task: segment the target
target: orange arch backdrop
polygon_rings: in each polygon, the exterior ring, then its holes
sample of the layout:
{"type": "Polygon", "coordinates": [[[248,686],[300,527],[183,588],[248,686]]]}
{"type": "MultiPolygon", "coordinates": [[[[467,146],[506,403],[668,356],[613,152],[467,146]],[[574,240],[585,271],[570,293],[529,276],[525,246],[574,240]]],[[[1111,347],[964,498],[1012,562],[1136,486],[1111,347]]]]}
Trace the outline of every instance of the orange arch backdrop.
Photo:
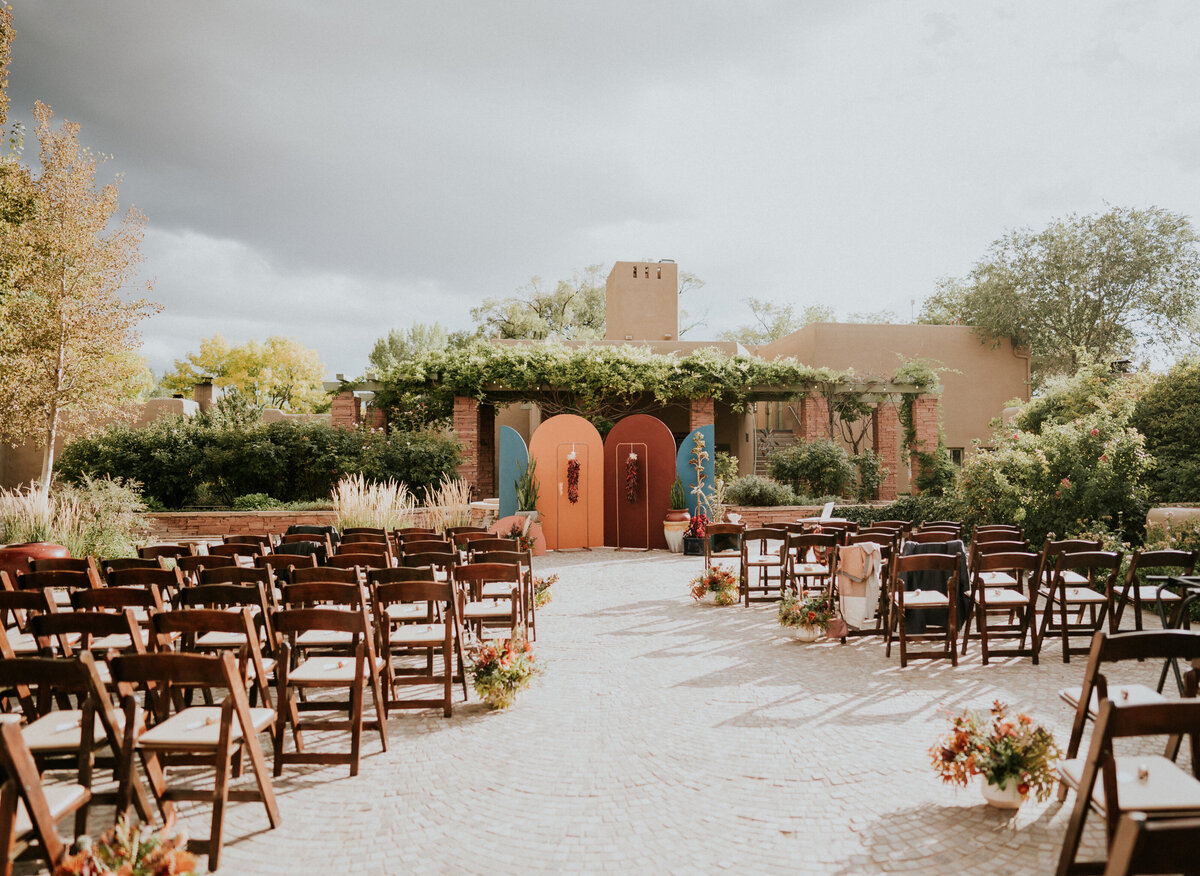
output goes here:
{"type": "Polygon", "coordinates": [[[676,462],[676,444],[670,430],[662,421],[650,415],[634,414],[619,420],[605,439],[605,544],[622,548],[667,549],[662,523],[669,506],[669,492],[675,476],[676,462]],[[625,486],[628,458],[631,452],[637,454],[638,483],[633,502],[629,501],[625,486]]]}
{"type": "Polygon", "coordinates": [[[544,421],[533,434],[529,447],[530,458],[536,461],[536,473],[539,486],[538,512],[547,547],[552,550],[587,548],[604,545],[604,461],[603,446],[599,433],[591,423],[578,415],[562,414],[544,421]],[[576,503],[569,502],[567,464],[572,452],[580,464],[579,497],[576,503]]]}

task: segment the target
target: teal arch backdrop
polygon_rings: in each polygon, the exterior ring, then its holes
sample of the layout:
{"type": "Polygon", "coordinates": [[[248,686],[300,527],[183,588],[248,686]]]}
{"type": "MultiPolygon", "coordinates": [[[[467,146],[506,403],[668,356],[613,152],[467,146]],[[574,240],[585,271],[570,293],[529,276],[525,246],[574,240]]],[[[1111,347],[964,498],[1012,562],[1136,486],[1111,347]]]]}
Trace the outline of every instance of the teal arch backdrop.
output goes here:
{"type": "Polygon", "coordinates": [[[499,514],[501,518],[515,514],[517,507],[516,480],[523,475],[529,459],[528,449],[522,436],[514,429],[508,426],[501,426],[499,432],[498,462],[499,498],[499,514]]]}
{"type": "Polygon", "coordinates": [[[710,424],[699,427],[692,432],[681,442],[676,458],[676,473],[683,481],[689,511],[693,516],[697,514],[697,497],[694,491],[697,483],[697,473],[692,461],[692,454],[699,436],[707,457],[701,468],[704,478],[704,494],[707,499],[711,499],[715,476],[714,462],[715,450],[715,426],[710,424]]]}

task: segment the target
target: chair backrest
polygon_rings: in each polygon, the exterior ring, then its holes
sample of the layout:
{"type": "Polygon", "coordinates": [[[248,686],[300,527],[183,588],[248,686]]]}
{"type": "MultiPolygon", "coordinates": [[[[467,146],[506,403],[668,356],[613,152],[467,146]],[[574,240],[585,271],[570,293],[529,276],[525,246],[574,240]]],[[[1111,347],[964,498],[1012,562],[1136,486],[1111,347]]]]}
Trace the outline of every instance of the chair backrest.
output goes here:
{"type": "Polygon", "coordinates": [[[392,557],[391,547],[386,543],[366,542],[348,542],[344,541],[335,554],[337,556],[351,554],[371,555],[377,557],[392,557]]]}
{"type": "Polygon", "coordinates": [[[283,587],[282,604],[288,608],[321,605],[338,605],[356,608],[362,606],[362,591],[358,583],[350,584],[325,581],[290,585],[283,587]]]}
{"type": "Polygon", "coordinates": [[[107,573],[108,587],[157,587],[160,592],[172,595],[185,584],[182,572],[179,568],[168,570],[156,566],[152,568],[134,568],[118,569],[108,568],[107,573]]]}
{"type": "MultiPolygon", "coordinates": [[[[0,606],[0,626],[7,627],[13,625],[24,628],[26,624],[27,613],[52,613],[57,611],[53,593],[50,589],[17,590],[11,587],[7,572],[0,570],[0,606]]],[[[13,654],[3,654],[5,658],[13,654]]]]}
{"type": "Polygon", "coordinates": [[[265,588],[271,588],[274,584],[273,570],[269,568],[247,568],[235,566],[234,567],[204,568],[198,574],[197,578],[199,585],[204,586],[218,584],[260,584],[265,588]]]}
{"type": "MultiPolygon", "coordinates": [[[[238,721],[243,731],[243,739],[255,749],[258,743],[253,728],[245,686],[233,655],[227,651],[214,655],[170,652],[161,652],[114,657],[108,662],[113,682],[123,691],[128,691],[135,685],[156,693],[146,712],[160,721],[169,716],[173,704],[186,705],[183,697],[170,695],[172,687],[213,690],[222,688],[229,691],[228,705],[224,704],[223,713],[238,721]]],[[[125,696],[128,723],[132,718],[132,697],[125,696]]],[[[218,733],[228,733],[223,727],[218,733]]]]}
{"type": "Polygon", "coordinates": [[[1136,874],[1175,873],[1186,871],[1187,867],[1194,864],[1197,848],[1200,848],[1200,818],[1190,817],[1150,818],[1145,812],[1135,811],[1121,814],[1108,854],[1103,876],[1132,876],[1136,874]]]}
{"type": "Polygon", "coordinates": [[[371,570],[367,576],[368,583],[373,586],[379,586],[407,582],[434,582],[436,578],[431,567],[403,567],[399,568],[371,570]]]}
{"type": "Polygon", "coordinates": [[[340,530],[344,541],[348,535],[374,535],[386,537],[386,529],[381,527],[348,527],[340,530]]]}
{"type": "Polygon", "coordinates": [[[975,554],[979,556],[996,553],[1021,553],[1030,552],[1028,543],[1022,540],[997,540],[992,541],[972,543],[972,548],[975,554]]]}
{"type": "Polygon", "coordinates": [[[356,584],[360,580],[356,568],[341,568],[330,566],[323,567],[301,568],[294,568],[288,583],[295,584],[325,582],[347,584],[356,584]]]}
{"type": "Polygon", "coordinates": [[[130,569],[160,569],[165,568],[161,558],[117,557],[98,560],[98,564],[103,577],[107,577],[110,570],[117,571],[122,571],[130,569]]]}
{"type": "Polygon", "coordinates": [[[255,557],[264,553],[263,546],[257,543],[224,543],[209,545],[207,551],[209,556],[248,557],[255,557]]]}
{"type": "Polygon", "coordinates": [[[277,546],[296,543],[311,542],[324,545],[331,554],[332,550],[328,533],[290,533],[282,536],[277,546]]]}
{"type": "Polygon", "coordinates": [[[1018,583],[1023,583],[1025,574],[1035,574],[1040,561],[1039,555],[1033,552],[1019,551],[1003,552],[998,551],[979,555],[972,569],[972,573],[977,575],[989,572],[1015,572],[1018,583]]]}
{"type": "Polygon", "coordinates": [[[447,554],[454,553],[457,549],[453,541],[437,539],[413,539],[405,542],[401,545],[401,553],[405,555],[421,553],[440,553],[447,554]]]}
{"type": "Polygon", "coordinates": [[[387,535],[382,532],[348,532],[343,532],[341,543],[344,548],[356,544],[377,544],[386,545],[390,543],[387,535]]]}
{"type": "Polygon", "coordinates": [[[492,563],[475,563],[456,566],[452,569],[453,581],[468,586],[472,602],[482,599],[481,591],[484,584],[497,582],[502,583],[512,582],[518,589],[522,582],[522,574],[520,565],[492,563]]]}
{"type": "Polygon", "coordinates": [[[381,555],[358,553],[336,554],[328,559],[324,565],[327,567],[349,569],[383,568],[389,566],[386,556],[381,555]]]}
{"type": "MultiPolygon", "coordinates": [[[[13,806],[19,800],[28,815],[30,825],[28,832],[33,834],[49,864],[49,869],[53,872],[66,855],[68,850],[66,844],[57,831],[56,820],[53,816],[44,791],[39,771],[18,724],[6,722],[0,725],[0,766],[8,777],[6,784],[14,798],[13,806]]],[[[78,800],[80,804],[90,798],[90,791],[83,789],[78,800]]]]}
{"type": "Polygon", "coordinates": [[[498,550],[478,551],[473,553],[472,562],[485,563],[518,564],[527,570],[532,570],[533,556],[531,548],[524,551],[516,550],[498,550]]]}
{"type": "Polygon", "coordinates": [[[298,569],[312,569],[318,566],[317,557],[311,554],[305,555],[268,554],[254,558],[254,567],[258,569],[270,569],[279,581],[288,582],[291,574],[298,569]]]}
{"type": "Polygon", "coordinates": [[[250,676],[246,669],[252,665],[254,669],[253,678],[265,698],[265,703],[269,706],[269,694],[266,669],[253,615],[249,607],[242,607],[240,611],[230,611],[222,609],[189,608],[156,614],[152,619],[152,627],[155,634],[155,651],[164,652],[181,649],[172,647],[185,639],[193,642],[197,636],[212,632],[236,634],[242,643],[239,647],[239,676],[244,685],[250,676]]]}
{"type": "Polygon", "coordinates": [[[295,565],[306,564],[321,565],[330,555],[327,542],[311,540],[298,540],[276,545],[273,556],[285,557],[288,559],[276,561],[281,564],[293,562],[291,558],[295,558],[295,565]]]}
{"type": "Polygon", "coordinates": [[[512,538],[487,537],[470,540],[469,547],[472,556],[476,556],[481,553],[496,551],[520,551],[520,539],[512,538]]]}
{"type": "Polygon", "coordinates": [[[865,529],[855,533],[851,533],[846,536],[845,543],[850,545],[868,542],[873,542],[885,546],[892,546],[898,538],[898,534],[895,530],[881,529],[865,529]]]}
{"type": "Polygon", "coordinates": [[[437,536],[439,532],[435,529],[430,527],[406,527],[402,528],[394,529],[392,533],[393,538],[398,545],[407,540],[416,538],[419,539],[425,536],[437,536]]]}
{"type": "Polygon", "coordinates": [[[15,585],[17,589],[32,589],[61,588],[70,590],[85,589],[91,589],[101,585],[98,577],[89,572],[61,570],[18,573],[16,577],[15,585]]]}
{"type": "Polygon", "coordinates": [[[390,627],[388,616],[380,610],[384,606],[395,603],[413,603],[417,602],[440,603],[446,610],[453,611],[454,595],[454,585],[449,582],[441,582],[430,580],[379,582],[373,580],[371,584],[373,601],[377,626],[382,630],[390,627]]]}
{"type": "Polygon", "coordinates": [[[127,608],[140,608],[150,611],[162,611],[164,607],[161,591],[155,583],[144,586],[129,587],[115,586],[76,591],[71,594],[71,604],[75,611],[122,611],[127,608]]]}
{"type": "Polygon", "coordinates": [[[255,534],[246,534],[224,535],[222,540],[226,544],[246,544],[257,545],[263,548],[264,552],[272,547],[274,543],[274,539],[272,535],[268,533],[259,533],[255,534]]]}
{"type": "Polygon", "coordinates": [[[487,527],[476,525],[464,525],[460,526],[450,527],[445,528],[444,532],[446,536],[452,539],[456,535],[460,533],[473,532],[488,532],[487,527]]]}
{"type": "Polygon", "coordinates": [[[972,541],[979,544],[998,541],[1018,541],[1023,540],[1021,534],[1021,529],[1014,527],[986,529],[978,528],[973,533],[972,541]]]}
{"type": "Polygon", "coordinates": [[[894,520],[882,520],[878,521],[874,521],[869,525],[873,528],[889,528],[903,533],[911,530],[913,526],[912,521],[894,520]]]}
{"type": "Polygon", "coordinates": [[[943,543],[960,540],[958,534],[950,530],[935,530],[921,530],[911,533],[906,537],[906,541],[922,544],[943,543]]]}
{"type": "Polygon", "coordinates": [[[294,638],[297,634],[311,630],[353,633],[356,640],[351,643],[351,647],[357,646],[359,637],[367,638],[369,633],[364,610],[322,607],[312,608],[289,608],[276,610],[272,615],[272,621],[278,635],[294,638]]]}
{"type": "Polygon", "coordinates": [[[83,611],[57,612],[30,616],[30,628],[45,656],[53,656],[55,643],[60,655],[68,657],[73,653],[66,637],[74,634],[80,635],[79,650],[90,650],[92,639],[110,636],[129,636],[129,649],[139,654],[145,650],[143,639],[133,610],[128,608],[120,612],[83,611]]]}
{"type": "Polygon", "coordinates": [[[225,556],[193,555],[195,556],[184,556],[176,558],[176,567],[188,574],[196,574],[200,569],[227,568],[238,566],[235,557],[225,556]]]}
{"type": "Polygon", "coordinates": [[[1085,574],[1089,581],[1095,583],[1098,573],[1107,572],[1106,585],[1110,593],[1113,586],[1123,558],[1123,552],[1097,551],[1086,551],[1082,552],[1059,554],[1055,565],[1053,581],[1057,581],[1066,570],[1085,574]]]}
{"type": "Polygon", "coordinates": [[[1147,551],[1139,549],[1133,552],[1126,575],[1126,583],[1133,584],[1145,569],[1176,570],[1183,575],[1193,575],[1200,551],[1154,550],[1147,551]]]}
{"type": "Polygon", "coordinates": [[[413,567],[430,566],[444,571],[448,574],[451,569],[458,565],[458,553],[439,553],[421,552],[423,553],[406,554],[401,557],[401,565],[405,567],[413,567]]]}
{"type": "Polygon", "coordinates": [[[946,585],[947,593],[957,593],[960,564],[960,556],[952,554],[925,553],[894,557],[892,564],[892,579],[896,590],[904,589],[898,585],[903,575],[914,572],[939,572],[947,574],[946,585]]]}
{"type": "Polygon", "coordinates": [[[176,558],[195,555],[194,545],[190,544],[156,544],[158,545],[141,546],[137,549],[139,558],[176,558]]]}
{"type": "Polygon", "coordinates": [[[823,533],[803,532],[801,533],[789,533],[786,542],[786,548],[789,553],[798,550],[806,551],[810,548],[819,548],[823,549],[838,547],[839,537],[837,533],[823,533]]]}
{"type": "Polygon", "coordinates": [[[921,529],[929,529],[933,528],[944,529],[952,529],[961,532],[963,528],[962,522],[949,520],[936,520],[932,521],[924,521],[920,526],[921,529]]]}
{"type": "Polygon", "coordinates": [[[28,557],[28,571],[72,571],[88,573],[95,576],[98,581],[101,577],[99,568],[94,557],[77,558],[73,557],[56,557],[40,558],[28,557]]]}

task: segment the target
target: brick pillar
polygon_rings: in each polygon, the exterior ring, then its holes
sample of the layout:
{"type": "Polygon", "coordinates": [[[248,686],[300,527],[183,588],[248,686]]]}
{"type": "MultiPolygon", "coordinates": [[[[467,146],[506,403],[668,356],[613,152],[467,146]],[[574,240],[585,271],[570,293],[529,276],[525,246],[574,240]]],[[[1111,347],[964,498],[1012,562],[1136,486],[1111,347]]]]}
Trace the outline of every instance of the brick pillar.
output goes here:
{"type": "Polygon", "coordinates": [[[353,392],[348,390],[338,393],[333,399],[331,405],[331,425],[349,428],[355,428],[361,423],[361,403],[359,398],[355,396],[353,392]]]}
{"type": "Polygon", "coordinates": [[[473,398],[456,396],[454,400],[453,419],[453,429],[462,446],[462,459],[457,468],[457,475],[478,490],[479,458],[479,402],[473,398]]]}
{"type": "Polygon", "coordinates": [[[715,407],[713,399],[691,399],[689,403],[689,432],[706,425],[715,425],[715,407]]]}
{"type": "Polygon", "coordinates": [[[490,404],[483,404],[479,406],[478,425],[478,440],[479,446],[478,467],[477,498],[498,497],[496,481],[495,406],[490,404]]]}
{"type": "Polygon", "coordinates": [[[383,409],[372,404],[367,407],[366,414],[366,421],[371,428],[386,429],[388,424],[386,414],[383,409]]]}
{"type": "Polygon", "coordinates": [[[816,438],[829,437],[829,406],[828,399],[823,396],[808,395],[801,399],[799,403],[799,432],[796,437],[801,441],[810,441],[816,438]]]}
{"type": "Polygon", "coordinates": [[[912,475],[911,493],[915,495],[920,492],[916,485],[916,479],[921,469],[920,462],[917,456],[917,452],[930,453],[936,451],[938,445],[940,416],[940,401],[938,397],[920,396],[913,403],[913,418],[914,440],[908,449],[910,453],[910,468],[912,475]]]}
{"type": "Polygon", "coordinates": [[[897,410],[892,402],[883,402],[878,405],[872,414],[872,449],[882,458],[882,464],[889,470],[877,490],[875,498],[888,501],[896,500],[898,494],[897,473],[901,460],[900,455],[900,427],[897,410]]]}

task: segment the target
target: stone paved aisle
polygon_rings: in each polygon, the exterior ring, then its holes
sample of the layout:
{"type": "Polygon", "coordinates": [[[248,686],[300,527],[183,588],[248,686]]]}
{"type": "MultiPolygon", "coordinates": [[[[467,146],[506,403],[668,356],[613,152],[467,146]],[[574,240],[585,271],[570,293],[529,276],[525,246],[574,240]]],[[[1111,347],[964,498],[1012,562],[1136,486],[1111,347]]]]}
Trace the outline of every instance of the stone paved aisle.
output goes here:
{"type": "MultiPolygon", "coordinates": [[[[507,713],[492,713],[476,702],[458,708],[450,721],[428,711],[393,715],[387,753],[367,734],[361,776],[350,780],[344,767],[292,769],[277,783],[284,824],[269,832],[261,806],[236,803],[229,812],[223,874],[600,872],[959,873],[1051,873],[1067,815],[1057,804],[1028,804],[1013,818],[985,806],[976,785],[960,792],[940,785],[928,766],[927,748],[946,723],[940,709],[985,706],[998,696],[1051,724],[1065,745],[1071,717],[1056,690],[1081,678],[1082,659],[1065,668],[1052,648],[1037,668],[1026,658],[981,667],[976,651],[955,670],[946,662],[919,662],[902,671],[884,656],[881,639],[804,646],[779,635],[772,605],[724,608],[694,605],[685,583],[702,565],[695,558],[600,550],[545,557],[538,571],[560,573],[553,603],[540,614],[538,652],[545,672],[507,713]]],[[[205,833],[205,820],[192,818],[193,834],[205,833]]]]}

